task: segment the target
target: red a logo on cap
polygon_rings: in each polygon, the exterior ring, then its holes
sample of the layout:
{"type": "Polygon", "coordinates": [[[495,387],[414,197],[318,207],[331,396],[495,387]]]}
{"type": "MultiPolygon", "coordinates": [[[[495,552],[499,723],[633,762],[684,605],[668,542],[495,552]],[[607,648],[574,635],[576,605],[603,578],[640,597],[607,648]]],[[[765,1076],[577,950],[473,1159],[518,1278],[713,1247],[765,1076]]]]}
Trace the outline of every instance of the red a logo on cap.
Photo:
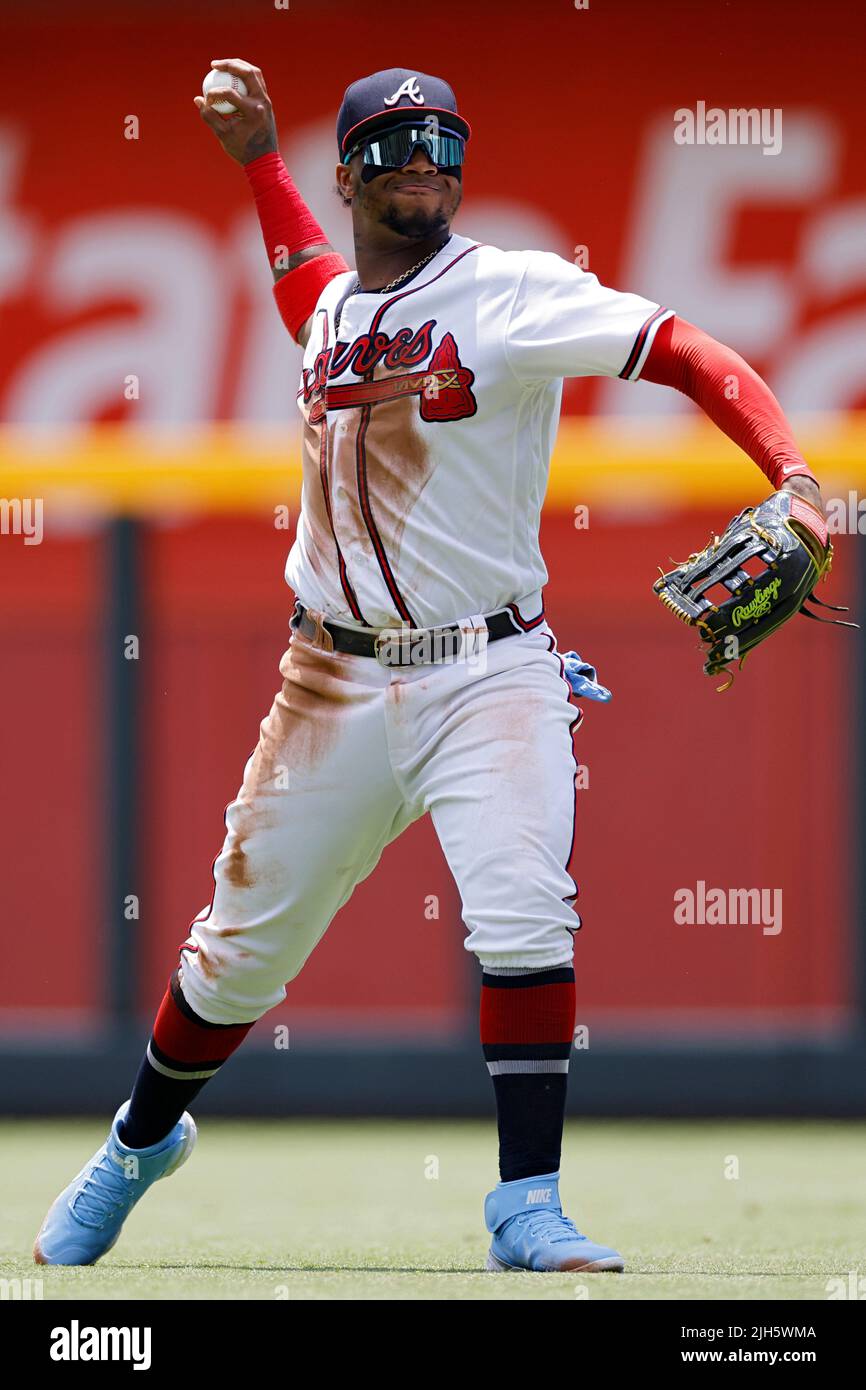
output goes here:
{"type": "Polygon", "coordinates": [[[406,96],[417,105],[423,105],[424,98],[418,87],[417,78],[413,76],[406,79],[390,97],[384,97],[384,104],[389,107],[396,104],[402,96],[406,96]]]}

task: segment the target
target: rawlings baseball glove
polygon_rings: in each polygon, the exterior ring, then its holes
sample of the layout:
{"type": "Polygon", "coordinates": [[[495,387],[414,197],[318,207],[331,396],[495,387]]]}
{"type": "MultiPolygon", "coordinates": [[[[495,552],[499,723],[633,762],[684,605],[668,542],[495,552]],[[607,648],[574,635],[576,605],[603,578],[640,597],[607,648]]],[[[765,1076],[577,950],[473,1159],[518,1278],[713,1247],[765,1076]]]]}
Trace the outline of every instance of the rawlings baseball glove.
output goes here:
{"type": "Polygon", "coordinates": [[[731,521],[721,537],[716,536],[707,547],[655,581],[653,587],[661,602],[684,622],[697,628],[707,649],[704,671],[710,676],[726,671],[730,679],[719,690],[727,689],[733,683],[734,671],[726,669],[733,660],[742,665],[747,654],[798,611],[813,619],[857,627],[837,619],[821,619],[805,605],[812,604],[837,612],[849,611],[819,602],[813,595],[815,585],[830,572],[833,552],[825,521],[818,511],[797,495],[785,490],[776,492],[758,506],[746,509],[731,521]]]}

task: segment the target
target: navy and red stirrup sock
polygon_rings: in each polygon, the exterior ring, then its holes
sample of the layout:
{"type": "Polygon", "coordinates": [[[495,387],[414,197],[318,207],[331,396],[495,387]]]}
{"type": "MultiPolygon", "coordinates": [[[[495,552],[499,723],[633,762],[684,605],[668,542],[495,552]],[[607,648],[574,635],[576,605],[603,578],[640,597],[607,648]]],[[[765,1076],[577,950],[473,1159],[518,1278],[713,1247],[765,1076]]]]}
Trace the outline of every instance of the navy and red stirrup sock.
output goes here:
{"type": "Polygon", "coordinates": [[[530,971],[483,968],[480,1017],[482,1049],[493,1081],[498,1119],[501,1181],[511,1181],[559,1170],[567,1086],[567,1075],[575,1020],[575,979],[572,965],[530,971]]]}
{"type": "Polygon", "coordinates": [[[153,1032],[135,1082],[127,1115],[119,1128],[120,1141],[132,1148],[145,1148],[156,1144],[169,1133],[195,1096],[243,1041],[253,1024],[227,1025],[211,1024],[199,1017],[182,996],[177,969],[172,976],[154,1023],[153,1032]]]}

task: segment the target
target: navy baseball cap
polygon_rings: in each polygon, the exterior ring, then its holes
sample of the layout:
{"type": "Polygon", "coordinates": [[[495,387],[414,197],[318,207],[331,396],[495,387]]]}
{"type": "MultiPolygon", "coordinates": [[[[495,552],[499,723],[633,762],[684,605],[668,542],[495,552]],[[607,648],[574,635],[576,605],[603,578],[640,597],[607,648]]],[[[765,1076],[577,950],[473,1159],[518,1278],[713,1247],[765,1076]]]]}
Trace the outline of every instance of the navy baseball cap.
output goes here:
{"type": "Polygon", "coordinates": [[[346,153],[362,139],[398,121],[405,121],[407,115],[424,117],[435,116],[442,126],[466,139],[471,135],[470,126],[457,112],[456,98],[450,85],[441,78],[402,68],[390,68],[360,79],[347,88],[338,114],[337,131],[340,159],[344,159],[346,153]]]}

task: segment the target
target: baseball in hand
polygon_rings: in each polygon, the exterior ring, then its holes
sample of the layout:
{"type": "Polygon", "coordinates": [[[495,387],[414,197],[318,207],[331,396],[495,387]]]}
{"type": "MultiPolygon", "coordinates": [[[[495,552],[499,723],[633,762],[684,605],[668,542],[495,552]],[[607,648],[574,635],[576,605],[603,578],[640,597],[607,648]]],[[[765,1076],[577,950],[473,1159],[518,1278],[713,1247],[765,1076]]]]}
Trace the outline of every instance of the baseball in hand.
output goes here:
{"type": "MultiPolygon", "coordinates": [[[[227,71],[213,69],[206,74],[202,86],[202,92],[205,97],[215,88],[230,88],[241,96],[247,95],[247,87],[243,80],[238,76],[227,71]]],[[[212,109],[222,115],[229,115],[236,114],[236,108],[226,101],[212,102],[212,109]]]]}

